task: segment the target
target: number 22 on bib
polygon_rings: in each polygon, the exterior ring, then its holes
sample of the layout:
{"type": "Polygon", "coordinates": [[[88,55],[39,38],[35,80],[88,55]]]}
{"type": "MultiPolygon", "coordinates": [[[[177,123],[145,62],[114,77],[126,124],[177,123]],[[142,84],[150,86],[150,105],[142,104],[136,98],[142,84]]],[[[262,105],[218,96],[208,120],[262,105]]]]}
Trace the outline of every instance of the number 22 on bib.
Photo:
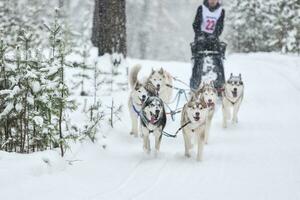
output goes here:
{"type": "Polygon", "coordinates": [[[215,30],[217,22],[220,17],[222,12],[222,8],[221,7],[216,10],[212,12],[205,6],[203,4],[202,9],[202,19],[201,31],[208,33],[213,33],[215,30]]]}

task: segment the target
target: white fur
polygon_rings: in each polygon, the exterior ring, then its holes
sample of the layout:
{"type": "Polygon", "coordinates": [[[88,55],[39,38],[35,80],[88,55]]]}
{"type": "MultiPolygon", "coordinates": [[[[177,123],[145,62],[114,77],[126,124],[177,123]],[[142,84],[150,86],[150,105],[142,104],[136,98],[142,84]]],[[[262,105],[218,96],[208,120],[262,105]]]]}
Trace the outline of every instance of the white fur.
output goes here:
{"type": "Polygon", "coordinates": [[[181,122],[181,126],[185,125],[188,121],[192,122],[186,126],[182,129],[183,133],[185,150],[185,155],[186,157],[190,157],[190,150],[192,147],[192,139],[194,135],[196,140],[197,146],[197,161],[201,161],[202,159],[203,149],[205,137],[205,130],[207,118],[207,108],[204,107],[203,104],[199,104],[197,99],[192,98],[184,107],[182,113],[181,122]],[[199,120],[195,120],[196,112],[200,113],[200,118],[199,120]]]}
{"type": "Polygon", "coordinates": [[[244,92],[244,85],[242,84],[230,84],[230,82],[240,82],[241,80],[241,75],[237,76],[233,76],[232,73],[228,82],[224,84],[224,89],[222,101],[223,121],[223,128],[227,128],[227,121],[231,119],[231,113],[232,115],[232,123],[238,123],[238,114],[241,104],[243,100],[244,92]],[[233,92],[235,88],[236,90],[236,96],[233,95],[233,92]]]}
{"type": "Polygon", "coordinates": [[[162,68],[159,70],[153,70],[148,78],[146,85],[150,84],[156,89],[160,86],[158,93],[159,97],[166,103],[170,103],[172,100],[172,95],[173,89],[167,86],[168,85],[173,85],[173,79],[171,75],[166,71],[162,68]]]}
{"type": "Polygon", "coordinates": [[[138,74],[141,68],[141,66],[139,65],[137,65],[133,67],[129,75],[129,83],[131,87],[131,90],[128,101],[128,107],[132,124],[131,126],[131,130],[130,134],[136,136],[134,137],[138,137],[138,122],[139,116],[134,109],[134,108],[138,111],[140,111],[142,107],[142,103],[143,95],[145,95],[147,99],[148,94],[144,86],[138,81],[138,74]]]}
{"type": "Polygon", "coordinates": [[[205,144],[208,144],[209,134],[212,120],[215,112],[215,108],[217,97],[217,92],[214,87],[213,82],[209,83],[211,84],[204,84],[204,85],[201,90],[201,96],[200,98],[207,104],[208,108],[207,121],[205,131],[205,144]]]}
{"type": "MultiPolygon", "coordinates": [[[[143,147],[144,151],[148,154],[150,154],[151,150],[150,139],[150,134],[153,134],[155,138],[155,156],[159,152],[161,143],[163,127],[165,126],[165,121],[164,124],[160,124],[158,125],[149,123],[145,126],[144,126],[141,121],[140,126],[141,135],[143,138],[143,147]]],[[[160,121],[164,116],[165,119],[165,111],[163,106],[161,100],[159,101],[157,97],[152,97],[154,98],[152,102],[147,106],[143,108],[142,112],[143,112],[146,119],[149,121],[154,114],[156,117],[156,121],[160,121]],[[158,111],[159,111],[157,115],[156,115],[155,114],[157,110],[158,111]]],[[[151,96],[149,99],[152,98],[151,96]]]]}

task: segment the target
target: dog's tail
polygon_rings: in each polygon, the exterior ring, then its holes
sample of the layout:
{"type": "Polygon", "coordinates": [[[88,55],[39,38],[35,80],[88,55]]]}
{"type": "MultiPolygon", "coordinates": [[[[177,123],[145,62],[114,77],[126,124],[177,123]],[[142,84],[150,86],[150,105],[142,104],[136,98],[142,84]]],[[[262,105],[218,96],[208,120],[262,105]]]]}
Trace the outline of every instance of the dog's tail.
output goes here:
{"type": "Polygon", "coordinates": [[[138,74],[141,69],[141,65],[135,65],[131,70],[129,76],[129,83],[131,88],[134,88],[135,85],[138,81],[138,74]]]}

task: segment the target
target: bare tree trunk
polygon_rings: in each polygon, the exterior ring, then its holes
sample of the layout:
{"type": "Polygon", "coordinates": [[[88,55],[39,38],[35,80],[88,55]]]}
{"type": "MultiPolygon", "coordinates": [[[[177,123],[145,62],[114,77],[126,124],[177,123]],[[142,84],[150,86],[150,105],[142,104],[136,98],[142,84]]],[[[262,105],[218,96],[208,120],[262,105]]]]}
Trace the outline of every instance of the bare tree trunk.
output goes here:
{"type": "Polygon", "coordinates": [[[93,24],[92,35],[92,42],[94,46],[98,47],[98,52],[99,56],[103,55],[106,53],[112,54],[113,53],[119,53],[125,56],[127,55],[126,24],[126,0],[95,0],[95,4],[93,24]]]}

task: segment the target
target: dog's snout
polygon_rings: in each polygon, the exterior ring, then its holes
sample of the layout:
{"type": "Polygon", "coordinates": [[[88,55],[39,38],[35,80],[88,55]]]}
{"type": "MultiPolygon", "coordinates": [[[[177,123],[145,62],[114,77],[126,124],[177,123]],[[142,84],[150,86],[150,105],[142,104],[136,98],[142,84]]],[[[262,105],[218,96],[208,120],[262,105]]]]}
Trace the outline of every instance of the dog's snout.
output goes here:
{"type": "Polygon", "coordinates": [[[157,115],[161,112],[159,110],[155,110],[156,115],[157,115]]]}
{"type": "Polygon", "coordinates": [[[157,84],[157,87],[160,88],[160,84],[157,84]]]}
{"type": "Polygon", "coordinates": [[[237,91],[237,88],[234,88],[234,91],[237,91]]]}
{"type": "Polygon", "coordinates": [[[195,113],[197,117],[198,116],[201,114],[198,112],[195,113]]]}
{"type": "Polygon", "coordinates": [[[212,103],[212,99],[209,99],[208,102],[211,103],[212,103]]]}
{"type": "Polygon", "coordinates": [[[145,99],[146,97],[146,95],[142,95],[142,99],[145,99]]]}

